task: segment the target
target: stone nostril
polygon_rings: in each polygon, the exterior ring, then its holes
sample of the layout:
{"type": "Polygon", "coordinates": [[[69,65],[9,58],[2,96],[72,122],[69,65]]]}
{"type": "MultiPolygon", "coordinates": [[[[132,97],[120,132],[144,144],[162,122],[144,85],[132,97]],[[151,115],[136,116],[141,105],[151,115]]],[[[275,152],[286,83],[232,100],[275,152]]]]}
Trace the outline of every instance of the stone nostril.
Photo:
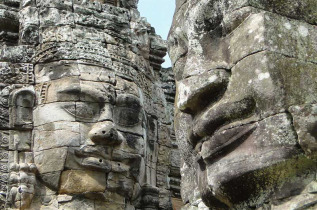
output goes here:
{"type": "Polygon", "coordinates": [[[116,145],[121,144],[123,136],[122,138],[115,127],[115,125],[111,122],[107,121],[105,122],[101,122],[97,124],[94,125],[89,133],[89,137],[93,142],[97,144],[112,145],[116,145]]]}

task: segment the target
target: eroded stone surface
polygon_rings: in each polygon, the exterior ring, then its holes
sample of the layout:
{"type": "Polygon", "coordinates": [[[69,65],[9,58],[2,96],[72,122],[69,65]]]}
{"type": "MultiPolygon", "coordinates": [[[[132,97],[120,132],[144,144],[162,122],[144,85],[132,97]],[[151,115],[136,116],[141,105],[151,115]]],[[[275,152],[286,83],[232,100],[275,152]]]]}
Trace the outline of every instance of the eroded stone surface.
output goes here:
{"type": "Polygon", "coordinates": [[[0,179],[1,209],[166,209],[171,209],[171,188],[169,184],[170,176],[175,178],[174,196],[178,196],[177,191],[179,181],[177,160],[171,165],[171,150],[177,150],[176,145],[172,146],[172,131],[173,78],[171,69],[165,70],[161,69],[167,49],[165,41],[157,35],[149,23],[139,15],[136,0],[67,0],[61,1],[35,0],[7,0],[0,2],[0,179]],[[169,75],[166,81],[162,73],[169,75]],[[175,173],[169,173],[172,166],[175,173]]]}
{"type": "Polygon", "coordinates": [[[100,172],[99,173],[92,171],[70,170],[66,171],[63,171],[61,175],[60,186],[61,184],[59,191],[60,194],[80,194],[86,192],[104,192],[106,188],[106,177],[104,173],[100,172]]]}
{"type": "Polygon", "coordinates": [[[314,194],[304,189],[316,180],[316,138],[314,133],[316,125],[315,109],[316,99],[316,17],[313,11],[317,5],[316,1],[289,1],[279,0],[275,1],[247,0],[230,1],[224,0],[215,1],[177,0],[175,14],[168,41],[170,54],[176,79],[175,132],[181,155],[181,195],[186,209],[299,209],[314,208],[316,201],[314,194]]]}
{"type": "Polygon", "coordinates": [[[317,148],[317,144],[316,139],[317,138],[316,134],[317,128],[316,130],[317,122],[316,124],[317,118],[316,120],[317,114],[317,108],[316,104],[308,104],[306,105],[302,105],[294,106],[290,107],[290,111],[293,117],[293,120],[294,126],[298,136],[300,145],[305,152],[308,156],[312,156],[312,158],[315,158],[317,148]]]}

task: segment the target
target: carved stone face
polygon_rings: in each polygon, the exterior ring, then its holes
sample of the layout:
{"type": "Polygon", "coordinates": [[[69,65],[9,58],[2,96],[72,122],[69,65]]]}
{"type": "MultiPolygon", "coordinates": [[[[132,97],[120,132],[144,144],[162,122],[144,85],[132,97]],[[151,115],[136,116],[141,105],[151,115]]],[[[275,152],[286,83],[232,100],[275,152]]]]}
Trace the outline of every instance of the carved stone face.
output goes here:
{"type": "Polygon", "coordinates": [[[314,179],[316,169],[313,161],[307,159],[307,156],[316,157],[316,136],[311,128],[316,129],[316,104],[316,66],[308,61],[316,58],[316,53],[311,51],[312,40],[316,31],[313,26],[267,12],[260,12],[250,4],[240,9],[241,3],[222,4],[218,1],[179,1],[169,37],[169,50],[177,82],[177,87],[175,124],[176,134],[183,154],[182,179],[182,196],[185,201],[194,202],[193,188],[196,188],[206,205],[210,207],[225,208],[240,205],[256,205],[272,198],[278,199],[288,197],[294,192],[299,193],[309,181],[314,179]],[[301,52],[295,50],[294,41],[303,45],[301,52]],[[303,123],[304,112],[310,119],[308,123],[303,123]],[[301,30],[289,30],[296,27],[306,31],[304,35],[301,30]],[[308,55],[299,59],[302,54],[308,55]],[[284,37],[282,41],[279,37],[284,37]]]}
{"type": "Polygon", "coordinates": [[[167,113],[165,96],[161,84],[160,72],[166,51],[166,44],[145,19],[140,17],[137,7],[138,0],[77,0],[49,1],[43,0],[11,1],[1,2],[0,27],[0,40],[2,44],[0,56],[0,113],[0,138],[4,141],[0,145],[0,168],[5,167],[0,172],[1,181],[0,206],[5,205],[9,208],[30,209],[52,208],[57,209],[130,209],[139,208],[156,209],[171,205],[168,177],[170,165],[170,144],[169,127],[171,123],[167,113]]]}
{"type": "Polygon", "coordinates": [[[106,191],[116,192],[129,199],[137,194],[144,177],[145,165],[144,161],[145,153],[145,115],[138,86],[134,83],[121,78],[101,67],[69,62],[65,64],[59,62],[39,65],[35,68],[43,75],[36,87],[36,91],[39,105],[34,110],[34,141],[35,163],[38,167],[43,180],[47,185],[64,194],[102,193],[106,191]],[[82,75],[59,78],[52,80],[44,81],[52,66],[56,72],[60,69],[73,71],[80,71],[82,75]]]}

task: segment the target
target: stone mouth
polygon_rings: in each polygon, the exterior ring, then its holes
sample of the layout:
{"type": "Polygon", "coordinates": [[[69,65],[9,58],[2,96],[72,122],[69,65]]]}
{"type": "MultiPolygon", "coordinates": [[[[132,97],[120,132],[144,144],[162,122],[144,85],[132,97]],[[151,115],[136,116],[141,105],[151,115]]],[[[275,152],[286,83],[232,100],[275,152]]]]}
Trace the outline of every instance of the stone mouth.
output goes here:
{"type": "Polygon", "coordinates": [[[109,149],[112,150],[112,148],[101,146],[95,145],[91,146],[85,145],[76,150],[75,151],[75,155],[78,157],[94,157],[98,158],[99,157],[103,159],[110,159],[111,157],[111,151],[109,151],[109,149]]]}
{"type": "Polygon", "coordinates": [[[254,124],[250,124],[239,126],[222,131],[218,132],[215,132],[210,138],[209,136],[204,138],[199,149],[200,154],[205,163],[211,164],[217,161],[227,154],[232,151],[238,146],[255,130],[257,126],[253,123],[254,124]]]}
{"type": "Polygon", "coordinates": [[[87,167],[93,169],[105,171],[107,173],[111,171],[112,166],[111,161],[100,158],[92,157],[85,157],[87,158],[82,158],[81,163],[82,166],[87,167]]]}
{"type": "MultiPolygon", "coordinates": [[[[231,207],[233,205],[237,205],[253,196],[257,197],[258,193],[269,189],[263,186],[262,191],[257,187],[259,187],[258,183],[271,183],[271,180],[278,177],[282,174],[289,174],[296,162],[303,161],[299,168],[312,168],[313,161],[306,159],[296,147],[286,147],[274,148],[270,147],[250,155],[243,153],[235,157],[223,158],[216,163],[209,165],[204,170],[199,170],[201,176],[206,176],[205,182],[201,183],[201,191],[205,193],[207,198],[206,202],[215,199],[231,207]],[[239,189],[240,194],[236,194],[236,189],[239,189]],[[235,189],[231,187],[235,185],[235,189]]],[[[217,202],[213,201],[212,205],[217,202]]]]}
{"type": "MultiPolygon", "coordinates": [[[[79,149],[75,150],[75,154],[78,158],[77,161],[81,166],[95,170],[99,170],[103,171],[107,173],[113,171],[111,172],[116,172],[121,173],[129,171],[129,166],[124,163],[120,161],[113,161],[110,154],[106,154],[106,152],[109,148],[106,147],[102,148],[99,146],[84,146],[79,149]]],[[[111,151],[113,150],[110,147],[111,151]]]]}

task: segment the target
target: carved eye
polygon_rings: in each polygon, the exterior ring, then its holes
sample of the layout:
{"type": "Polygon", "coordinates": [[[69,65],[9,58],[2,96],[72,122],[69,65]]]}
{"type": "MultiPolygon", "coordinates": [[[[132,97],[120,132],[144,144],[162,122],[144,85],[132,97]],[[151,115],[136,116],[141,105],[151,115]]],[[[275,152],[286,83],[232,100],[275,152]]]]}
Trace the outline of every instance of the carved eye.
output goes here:
{"type": "Polygon", "coordinates": [[[80,102],[76,102],[76,117],[86,119],[90,119],[94,118],[99,115],[100,111],[100,107],[98,103],[80,102]]]}
{"type": "Polygon", "coordinates": [[[89,120],[99,117],[100,111],[100,107],[98,103],[84,102],[76,102],[76,104],[64,105],[63,108],[64,110],[73,116],[77,117],[75,118],[78,119],[82,119],[89,120]]]}
{"type": "Polygon", "coordinates": [[[74,116],[76,116],[76,113],[75,104],[66,104],[68,105],[63,105],[63,107],[62,107],[65,111],[74,116]]]}
{"type": "Polygon", "coordinates": [[[140,104],[140,100],[138,97],[128,94],[117,95],[116,106],[115,108],[114,106],[114,122],[119,125],[126,127],[131,127],[137,125],[141,120],[141,112],[142,108],[140,104]]]}
{"type": "Polygon", "coordinates": [[[114,111],[115,111],[114,117],[115,123],[122,126],[129,127],[134,126],[140,122],[140,108],[135,109],[126,107],[115,107],[114,111]]]}

